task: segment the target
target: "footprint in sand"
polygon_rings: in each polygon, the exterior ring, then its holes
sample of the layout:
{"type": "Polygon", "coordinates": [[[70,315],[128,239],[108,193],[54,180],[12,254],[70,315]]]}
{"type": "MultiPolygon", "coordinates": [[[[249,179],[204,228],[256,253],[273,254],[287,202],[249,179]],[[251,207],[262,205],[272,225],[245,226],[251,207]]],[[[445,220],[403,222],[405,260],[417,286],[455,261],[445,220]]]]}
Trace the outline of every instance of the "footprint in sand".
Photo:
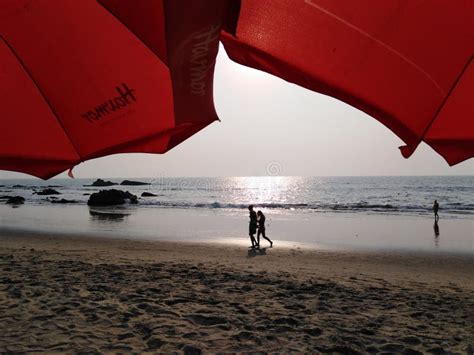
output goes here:
{"type": "Polygon", "coordinates": [[[149,350],[155,350],[167,343],[165,342],[160,339],[156,337],[152,337],[147,341],[147,345],[149,350]]]}

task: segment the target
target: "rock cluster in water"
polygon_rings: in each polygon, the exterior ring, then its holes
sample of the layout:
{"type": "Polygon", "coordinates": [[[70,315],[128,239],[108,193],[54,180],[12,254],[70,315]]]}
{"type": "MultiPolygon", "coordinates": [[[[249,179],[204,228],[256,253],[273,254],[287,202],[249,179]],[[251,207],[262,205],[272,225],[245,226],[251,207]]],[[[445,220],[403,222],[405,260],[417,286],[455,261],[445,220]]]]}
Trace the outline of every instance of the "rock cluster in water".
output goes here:
{"type": "Polygon", "coordinates": [[[57,195],[61,194],[61,193],[54,189],[50,188],[46,188],[38,192],[35,192],[35,194],[40,195],[57,195]]]}
{"type": "Polygon", "coordinates": [[[105,187],[117,185],[118,184],[111,181],[106,181],[102,179],[97,179],[97,180],[92,183],[93,184],[87,185],[83,185],[86,186],[103,187],[105,187]]]}
{"type": "Polygon", "coordinates": [[[85,185],[83,186],[103,187],[107,187],[116,185],[129,186],[134,186],[149,185],[149,183],[138,181],[128,180],[124,180],[119,184],[111,181],[107,181],[102,179],[98,179],[89,185],[85,185]]]}
{"type": "Polygon", "coordinates": [[[123,180],[120,184],[120,185],[127,186],[134,186],[149,185],[149,183],[137,181],[125,180],[123,180]]]}
{"type": "Polygon", "coordinates": [[[138,199],[137,196],[127,191],[123,191],[115,189],[108,190],[102,190],[96,193],[91,194],[87,203],[90,206],[107,206],[120,205],[124,204],[128,201],[132,204],[138,203],[138,199]]]}
{"type": "Polygon", "coordinates": [[[25,200],[26,199],[20,196],[11,196],[7,198],[6,204],[24,204],[25,200]]]}

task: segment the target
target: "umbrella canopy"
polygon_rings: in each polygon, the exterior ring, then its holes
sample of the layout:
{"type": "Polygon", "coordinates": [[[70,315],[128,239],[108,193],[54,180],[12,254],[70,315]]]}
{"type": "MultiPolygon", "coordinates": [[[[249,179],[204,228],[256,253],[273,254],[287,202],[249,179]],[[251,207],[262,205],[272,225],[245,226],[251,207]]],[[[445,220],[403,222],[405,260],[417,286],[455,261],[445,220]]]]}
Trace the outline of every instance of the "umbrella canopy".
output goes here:
{"type": "Polygon", "coordinates": [[[44,178],[49,178],[85,160],[111,154],[131,152],[164,153],[217,119],[213,101],[213,72],[220,36],[230,57],[239,63],[265,71],[312,90],[336,97],[370,114],[388,127],[406,143],[401,151],[407,158],[421,141],[427,142],[452,165],[474,156],[474,61],[474,6],[471,0],[443,1],[363,0],[356,2],[320,0],[293,1],[289,0],[139,0],[63,0],[3,0],[0,10],[0,128],[4,134],[0,143],[0,169],[20,171],[44,178]]]}
{"type": "Polygon", "coordinates": [[[410,1],[400,0],[368,0],[350,1],[316,0],[295,1],[289,0],[244,0],[241,5],[237,28],[234,34],[224,33],[222,38],[227,52],[232,59],[242,64],[265,71],[302,86],[337,98],[371,115],[397,134],[407,145],[401,148],[404,157],[409,157],[421,141],[425,141],[452,165],[474,156],[474,3],[470,0],[447,1],[443,0],[410,1]]]}
{"type": "Polygon", "coordinates": [[[214,67],[223,17],[228,11],[228,1],[214,1],[212,5],[201,1],[162,1],[84,0],[51,1],[47,0],[4,0],[0,9],[0,129],[3,133],[0,142],[0,169],[25,172],[43,178],[49,178],[85,160],[109,154],[131,152],[164,153],[204,127],[218,119],[214,108],[212,91],[214,67]]]}

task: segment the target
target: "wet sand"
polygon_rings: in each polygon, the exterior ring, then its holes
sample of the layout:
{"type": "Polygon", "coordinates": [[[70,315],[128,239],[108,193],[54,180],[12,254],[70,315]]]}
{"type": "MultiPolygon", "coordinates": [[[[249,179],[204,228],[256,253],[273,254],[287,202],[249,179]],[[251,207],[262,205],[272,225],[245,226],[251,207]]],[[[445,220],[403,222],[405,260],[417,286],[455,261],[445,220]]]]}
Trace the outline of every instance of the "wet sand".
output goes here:
{"type": "Polygon", "coordinates": [[[139,241],[131,240],[8,233],[0,235],[0,352],[175,352],[188,354],[222,352],[386,353],[473,353],[474,346],[474,257],[463,255],[408,253],[374,253],[282,248],[276,240],[275,247],[255,254],[242,246],[139,241]]]}

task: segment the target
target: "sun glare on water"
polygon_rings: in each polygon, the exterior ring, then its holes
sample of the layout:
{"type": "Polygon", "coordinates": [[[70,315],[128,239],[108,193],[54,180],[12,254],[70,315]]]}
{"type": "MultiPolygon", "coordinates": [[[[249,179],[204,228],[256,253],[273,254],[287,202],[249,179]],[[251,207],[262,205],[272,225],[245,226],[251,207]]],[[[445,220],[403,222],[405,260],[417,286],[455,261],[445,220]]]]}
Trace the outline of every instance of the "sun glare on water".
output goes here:
{"type": "Polygon", "coordinates": [[[232,178],[232,183],[234,184],[234,188],[243,190],[241,197],[243,200],[237,202],[241,203],[246,203],[258,205],[279,204],[283,204],[288,202],[293,192],[299,189],[299,177],[279,176],[262,176],[258,177],[238,177],[232,178]]]}

